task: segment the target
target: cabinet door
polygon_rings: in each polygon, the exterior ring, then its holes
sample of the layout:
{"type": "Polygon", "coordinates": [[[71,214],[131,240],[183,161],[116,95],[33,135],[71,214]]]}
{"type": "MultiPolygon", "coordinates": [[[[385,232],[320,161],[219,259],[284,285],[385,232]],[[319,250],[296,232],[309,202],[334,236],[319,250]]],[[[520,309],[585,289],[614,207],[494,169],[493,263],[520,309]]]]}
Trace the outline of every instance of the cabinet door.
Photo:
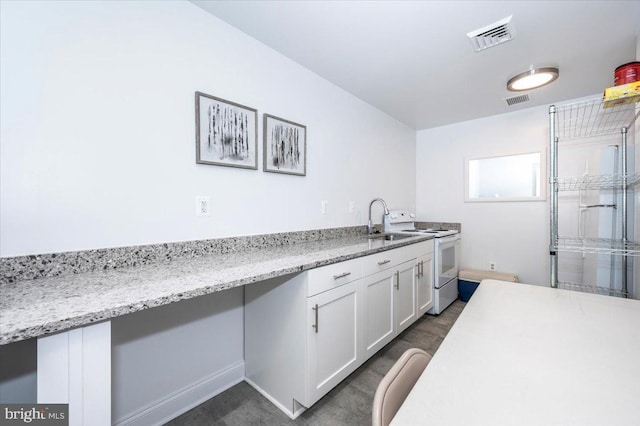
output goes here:
{"type": "Polygon", "coordinates": [[[420,317],[433,307],[433,253],[420,256],[417,260],[417,272],[416,276],[417,282],[417,287],[418,317],[420,317]]]}
{"type": "Polygon", "coordinates": [[[308,364],[307,399],[305,406],[309,407],[357,368],[363,360],[360,350],[359,342],[361,329],[361,291],[362,280],[357,280],[307,299],[308,315],[308,350],[307,354],[308,364]]]}
{"type": "Polygon", "coordinates": [[[405,329],[417,319],[416,286],[416,282],[415,277],[417,268],[415,259],[398,266],[396,270],[396,292],[395,303],[396,333],[399,333],[405,329]]]}
{"type": "Polygon", "coordinates": [[[365,359],[367,359],[392,340],[394,336],[394,305],[395,279],[396,281],[395,268],[366,277],[363,281],[364,295],[364,325],[363,335],[365,343],[364,352],[365,359]]]}

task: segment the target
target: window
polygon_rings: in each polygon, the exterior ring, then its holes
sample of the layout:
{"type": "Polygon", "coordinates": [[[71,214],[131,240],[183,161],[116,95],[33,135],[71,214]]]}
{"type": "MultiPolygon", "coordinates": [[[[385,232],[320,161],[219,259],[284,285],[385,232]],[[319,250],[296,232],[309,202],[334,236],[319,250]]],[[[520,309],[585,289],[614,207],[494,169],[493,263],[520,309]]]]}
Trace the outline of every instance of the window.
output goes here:
{"type": "Polygon", "coordinates": [[[544,179],[546,173],[543,151],[470,159],[465,160],[465,202],[527,201],[546,200],[544,179]]]}

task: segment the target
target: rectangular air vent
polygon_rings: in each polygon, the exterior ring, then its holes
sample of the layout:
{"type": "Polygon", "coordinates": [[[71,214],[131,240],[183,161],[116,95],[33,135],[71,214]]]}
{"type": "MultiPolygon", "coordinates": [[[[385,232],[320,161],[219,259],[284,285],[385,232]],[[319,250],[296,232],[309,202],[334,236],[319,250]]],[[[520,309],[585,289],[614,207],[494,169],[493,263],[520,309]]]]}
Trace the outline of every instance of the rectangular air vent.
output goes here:
{"type": "Polygon", "coordinates": [[[509,106],[520,103],[526,102],[530,100],[528,94],[524,94],[524,95],[517,96],[509,98],[506,99],[506,101],[509,106]]]}
{"type": "Polygon", "coordinates": [[[508,41],[512,40],[516,35],[515,27],[512,21],[512,15],[497,22],[471,32],[467,33],[472,45],[476,52],[478,52],[508,41]]]}

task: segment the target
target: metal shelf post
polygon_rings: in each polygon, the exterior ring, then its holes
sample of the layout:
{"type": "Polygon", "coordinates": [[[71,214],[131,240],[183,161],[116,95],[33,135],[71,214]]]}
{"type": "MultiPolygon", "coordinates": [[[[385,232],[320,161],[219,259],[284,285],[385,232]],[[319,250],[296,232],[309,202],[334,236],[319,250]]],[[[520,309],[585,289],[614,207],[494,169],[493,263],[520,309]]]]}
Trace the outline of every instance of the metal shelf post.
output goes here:
{"type": "Polygon", "coordinates": [[[550,262],[550,286],[557,289],[558,279],[557,271],[558,269],[558,261],[556,249],[558,233],[558,218],[557,214],[558,200],[558,186],[556,177],[558,173],[557,166],[557,148],[558,140],[556,136],[556,108],[554,104],[549,107],[550,150],[549,175],[549,191],[551,199],[550,206],[550,240],[549,244],[550,262]]]}
{"type": "MultiPolygon", "coordinates": [[[[628,190],[627,181],[627,127],[623,127],[621,130],[622,146],[622,195],[621,208],[622,210],[621,229],[622,231],[621,236],[624,244],[628,243],[627,228],[627,194],[628,190]]],[[[627,267],[627,257],[623,255],[622,260],[621,288],[624,294],[628,294],[627,283],[627,276],[628,272],[627,267]]]]}

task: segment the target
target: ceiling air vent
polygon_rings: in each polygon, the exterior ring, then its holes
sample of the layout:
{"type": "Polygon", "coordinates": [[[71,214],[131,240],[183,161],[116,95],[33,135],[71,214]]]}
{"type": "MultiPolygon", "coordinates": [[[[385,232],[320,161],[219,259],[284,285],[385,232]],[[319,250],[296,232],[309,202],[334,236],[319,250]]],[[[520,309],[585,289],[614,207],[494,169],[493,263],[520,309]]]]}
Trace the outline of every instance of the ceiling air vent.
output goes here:
{"type": "Polygon", "coordinates": [[[505,42],[512,40],[516,35],[515,27],[511,21],[512,15],[497,22],[471,32],[467,33],[473,47],[478,52],[505,42]]]}
{"type": "Polygon", "coordinates": [[[524,94],[524,95],[517,96],[509,98],[506,99],[506,101],[509,106],[520,103],[526,102],[530,100],[528,94],[524,94]]]}

